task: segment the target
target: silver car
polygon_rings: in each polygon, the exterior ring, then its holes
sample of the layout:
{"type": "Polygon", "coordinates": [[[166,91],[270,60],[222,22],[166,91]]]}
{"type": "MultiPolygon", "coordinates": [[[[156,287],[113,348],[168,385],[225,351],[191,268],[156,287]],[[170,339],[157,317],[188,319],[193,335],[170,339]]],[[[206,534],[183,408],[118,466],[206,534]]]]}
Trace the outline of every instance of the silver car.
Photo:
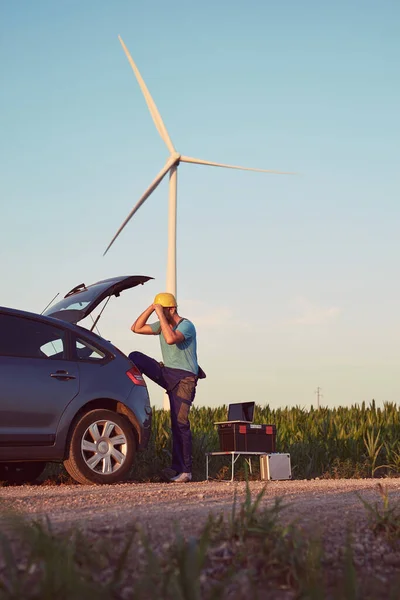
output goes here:
{"type": "Polygon", "coordinates": [[[123,291],[144,283],[152,278],[145,276],[127,276],[108,279],[89,286],[82,284],[73,289],[60,301],[49,308],[41,315],[0,306],[0,481],[23,483],[37,479],[48,462],[63,462],[68,473],[77,481],[84,484],[108,484],[118,482],[126,478],[134,460],[136,452],[145,449],[150,438],[152,413],[147,387],[139,370],[121,351],[93,331],[109,299],[123,291]],[[79,326],[79,322],[102,304],[101,311],[90,330],[79,326]]]}

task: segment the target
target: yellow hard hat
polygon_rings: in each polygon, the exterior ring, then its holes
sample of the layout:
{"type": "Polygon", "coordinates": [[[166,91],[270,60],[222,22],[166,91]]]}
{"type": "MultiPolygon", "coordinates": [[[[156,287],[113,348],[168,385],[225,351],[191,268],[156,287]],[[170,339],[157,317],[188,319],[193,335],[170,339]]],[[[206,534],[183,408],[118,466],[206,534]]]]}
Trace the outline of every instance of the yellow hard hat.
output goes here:
{"type": "Polygon", "coordinates": [[[175,298],[173,294],[164,292],[165,293],[161,293],[157,294],[154,300],[154,304],[159,304],[165,308],[170,307],[176,307],[177,303],[175,298]]]}

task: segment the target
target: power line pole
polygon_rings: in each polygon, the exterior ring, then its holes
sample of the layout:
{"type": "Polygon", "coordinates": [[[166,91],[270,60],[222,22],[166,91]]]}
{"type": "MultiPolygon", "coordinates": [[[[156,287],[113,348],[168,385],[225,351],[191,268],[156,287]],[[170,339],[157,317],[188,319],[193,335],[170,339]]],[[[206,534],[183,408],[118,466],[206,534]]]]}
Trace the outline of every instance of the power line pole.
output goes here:
{"type": "Polygon", "coordinates": [[[320,400],[323,396],[321,392],[321,388],[318,386],[315,392],[317,396],[317,409],[321,408],[320,407],[320,400]]]}

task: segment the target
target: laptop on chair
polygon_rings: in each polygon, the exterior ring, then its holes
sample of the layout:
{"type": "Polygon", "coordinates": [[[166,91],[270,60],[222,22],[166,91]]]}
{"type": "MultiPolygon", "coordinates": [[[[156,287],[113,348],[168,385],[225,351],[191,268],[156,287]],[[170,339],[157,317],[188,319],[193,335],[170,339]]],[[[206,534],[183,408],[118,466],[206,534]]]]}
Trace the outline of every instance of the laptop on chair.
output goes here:
{"type": "Polygon", "coordinates": [[[252,423],[254,418],[254,414],[255,402],[244,402],[240,403],[229,404],[228,413],[228,421],[218,422],[213,424],[218,425],[233,423],[241,423],[245,424],[252,423]]]}

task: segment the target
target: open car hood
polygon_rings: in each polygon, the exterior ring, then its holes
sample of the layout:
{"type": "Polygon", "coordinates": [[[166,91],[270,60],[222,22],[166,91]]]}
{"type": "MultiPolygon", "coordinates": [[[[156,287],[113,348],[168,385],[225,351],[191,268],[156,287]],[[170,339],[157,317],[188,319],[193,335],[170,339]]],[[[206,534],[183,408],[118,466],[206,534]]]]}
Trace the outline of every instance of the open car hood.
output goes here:
{"type": "Polygon", "coordinates": [[[62,300],[48,308],[43,314],[47,316],[51,316],[70,323],[76,324],[90,314],[103,300],[112,296],[118,297],[122,291],[135,287],[140,284],[143,284],[153,278],[146,276],[134,275],[136,276],[124,276],[107,279],[88,286],[81,284],[72,289],[62,300]]]}

